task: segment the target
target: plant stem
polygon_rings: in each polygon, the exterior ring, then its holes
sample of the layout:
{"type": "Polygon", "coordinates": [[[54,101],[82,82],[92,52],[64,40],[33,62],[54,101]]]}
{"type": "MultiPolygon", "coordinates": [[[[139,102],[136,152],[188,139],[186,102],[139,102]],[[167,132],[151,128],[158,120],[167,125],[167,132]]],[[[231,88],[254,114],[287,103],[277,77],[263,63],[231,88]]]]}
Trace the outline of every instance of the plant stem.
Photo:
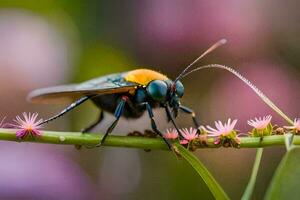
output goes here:
{"type": "Polygon", "coordinates": [[[263,152],[263,148],[258,148],[257,150],[255,159],[252,171],[251,176],[245,191],[241,199],[244,200],[250,200],[254,189],[259,168],[263,152]]]}
{"type": "MultiPolygon", "coordinates": [[[[42,131],[43,136],[34,138],[32,137],[28,137],[23,140],[16,138],[15,134],[17,130],[9,129],[0,129],[0,140],[8,141],[23,142],[47,143],[51,144],[72,145],[82,145],[93,146],[98,144],[103,135],[97,134],[83,134],[79,132],[64,132],[42,131]]],[[[107,137],[104,146],[124,147],[133,148],[152,149],[169,150],[161,138],[152,138],[129,136],[118,136],[112,135],[107,137]]],[[[274,135],[270,136],[266,136],[262,139],[258,137],[240,137],[240,144],[239,148],[255,148],[273,146],[285,146],[285,139],[284,135],[274,135]]],[[[208,145],[196,147],[199,148],[214,148],[219,147],[214,144],[214,138],[209,138],[206,143],[208,145]]],[[[300,136],[294,135],[293,145],[300,145],[300,136]]]]}

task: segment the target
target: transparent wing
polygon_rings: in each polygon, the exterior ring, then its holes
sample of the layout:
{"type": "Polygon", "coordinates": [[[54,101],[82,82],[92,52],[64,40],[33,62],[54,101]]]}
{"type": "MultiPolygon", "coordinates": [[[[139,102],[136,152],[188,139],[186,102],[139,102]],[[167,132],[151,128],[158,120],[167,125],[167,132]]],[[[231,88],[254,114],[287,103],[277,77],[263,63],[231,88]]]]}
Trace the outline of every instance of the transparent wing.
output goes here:
{"type": "Polygon", "coordinates": [[[99,94],[99,95],[103,94],[122,93],[128,92],[130,90],[134,89],[137,84],[129,82],[126,82],[123,78],[122,74],[114,74],[98,78],[79,84],[74,84],[57,86],[45,88],[38,89],[31,92],[27,97],[28,101],[35,103],[46,103],[46,104],[71,102],[83,96],[99,94]]]}

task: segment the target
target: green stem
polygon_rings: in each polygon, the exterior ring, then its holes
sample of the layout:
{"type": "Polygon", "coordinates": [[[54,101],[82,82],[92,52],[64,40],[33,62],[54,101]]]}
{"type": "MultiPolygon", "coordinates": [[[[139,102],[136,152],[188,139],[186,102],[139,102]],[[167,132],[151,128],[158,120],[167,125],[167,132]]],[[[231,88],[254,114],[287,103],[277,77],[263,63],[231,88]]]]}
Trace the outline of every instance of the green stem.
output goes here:
{"type": "Polygon", "coordinates": [[[258,148],[256,154],[255,160],[252,171],[251,176],[245,191],[241,199],[244,200],[250,200],[254,189],[259,168],[263,152],[263,148],[258,148]]]}
{"type": "MultiPolygon", "coordinates": [[[[0,129],[0,140],[20,142],[24,142],[47,143],[51,144],[72,145],[85,145],[92,146],[98,144],[103,135],[97,134],[83,134],[79,132],[64,132],[42,131],[43,137],[28,137],[23,140],[16,138],[15,134],[16,130],[10,129],[0,129]]],[[[128,136],[118,136],[112,135],[107,137],[104,146],[125,147],[131,148],[152,149],[168,150],[168,149],[163,140],[159,138],[151,138],[128,136]]],[[[272,136],[265,136],[262,141],[260,137],[240,137],[240,148],[255,148],[273,146],[285,146],[285,139],[284,135],[274,135],[272,136]]],[[[210,137],[207,141],[207,145],[203,145],[196,148],[214,148],[219,147],[214,144],[214,139],[210,137]]],[[[300,145],[300,136],[294,135],[293,145],[300,145]]]]}

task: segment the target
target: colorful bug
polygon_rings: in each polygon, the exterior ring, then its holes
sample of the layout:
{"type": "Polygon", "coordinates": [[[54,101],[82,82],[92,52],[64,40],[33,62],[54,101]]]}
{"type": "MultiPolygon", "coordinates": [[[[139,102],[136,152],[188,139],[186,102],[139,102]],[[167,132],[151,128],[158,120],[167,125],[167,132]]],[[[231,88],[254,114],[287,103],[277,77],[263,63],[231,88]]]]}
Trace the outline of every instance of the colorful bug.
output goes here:
{"type": "Polygon", "coordinates": [[[88,132],[103,120],[104,116],[104,111],[114,113],[115,119],[106,131],[104,136],[97,146],[102,145],[108,134],[111,133],[117,124],[121,116],[128,118],[140,118],[146,110],[151,120],[151,126],[154,132],[163,138],[170,149],[171,147],[169,141],[164,138],[162,133],[158,128],[155,121],[152,109],[156,107],[160,107],[165,109],[169,122],[170,120],[178,131],[179,131],[174,119],[180,110],[191,115],[195,126],[199,127],[194,111],[189,108],[180,104],[180,100],[184,94],[184,87],[180,80],[188,71],[188,69],[208,53],[226,42],[224,38],[212,46],[183,70],[181,74],[173,81],[166,76],[158,72],[147,69],[138,69],[127,72],[108,75],[87,81],[80,84],[65,85],[53,87],[38,89],[29,94],[28,99],[32,102],[42,103],[61,102],[66,99],[71,100],[74,102],[58,114],[42,122],[41,124],[49,122],[61,116],[70,111],[84,102],[90,100],[101,109],[98,120],[82,131],[83,133],[88,132]]]}

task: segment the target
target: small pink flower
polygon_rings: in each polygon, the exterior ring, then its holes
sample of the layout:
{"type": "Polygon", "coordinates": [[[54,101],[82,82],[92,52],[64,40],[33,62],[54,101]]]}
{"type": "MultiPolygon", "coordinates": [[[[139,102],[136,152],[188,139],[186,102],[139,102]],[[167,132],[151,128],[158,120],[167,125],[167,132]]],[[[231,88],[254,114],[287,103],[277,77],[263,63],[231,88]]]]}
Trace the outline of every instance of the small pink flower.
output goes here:
{"type": "Polygon", "coordinates": [[[298,118],[299,119],[294,119],[293,125],[291,126],[285,126],[283,127],[287,129],[296,130],[298,133],[300,130],[300,119],[298,118]]]}
{"type": "Polygon", "coordinates": [[[198,130],[192,127],[188,130],[189,129],[185,128],[181,129],[180,131],[182,135],[184,138],[184,140],[190,141],[196,139],[198,136],[197,131],[198,130]]]}
{"type": "Polygon", "coordinates": [[[182,140],[180,140],[180,144],[184,145],[189,143],[189,141],[184,139],[182,140]]]}
{"type": "Polygon", "coordinates": [[[262,129],[268,128],[266,127],[270,124],[272,117],[273,116],[270,115],[266,116],[262,117],[264,118],[258,117],[260,118],[255,118],[255,120],[248,120],[247,123],[251,126],[259,130],[264,130],[262,129]]]}
{"type": "Polygon", "coordinates": [[[215,123],[216,129],[213,128],[209,126],[206,126],[206,128],[203,126],[200,127],[208,133],[209,133],[208,136],[226,136],[232,133],[237,122],[237,119],[236,119],[231,122],[231,121],[230,117],[227,122],[228,123],[224,123],[224,126],[221,121],[215,121],[215,123]]]}
{"type": "Polygon", "coordinates": [[[178,138],[178,131],[175,129],[167,129],[163,136],[164,138],[174,140],[178,138]]]}
{"type": "Polygon", "coordinates": [[[28,114],[24,112],[23,115],[24,119],[23,120],[20,116],[16,116],[16,119],[13,121],[17,124],[12,124],[13,127],[19,129],[16,133],[16,137],[22,139],[26,137],[27,135],[36,136],[41,136],[42,134],[40,130],[38,130],[42,127],[40,124],[43,120],[41,119],[37,120],[38,113],[32,113],[34,114],[28,113],[28,114]]]}

